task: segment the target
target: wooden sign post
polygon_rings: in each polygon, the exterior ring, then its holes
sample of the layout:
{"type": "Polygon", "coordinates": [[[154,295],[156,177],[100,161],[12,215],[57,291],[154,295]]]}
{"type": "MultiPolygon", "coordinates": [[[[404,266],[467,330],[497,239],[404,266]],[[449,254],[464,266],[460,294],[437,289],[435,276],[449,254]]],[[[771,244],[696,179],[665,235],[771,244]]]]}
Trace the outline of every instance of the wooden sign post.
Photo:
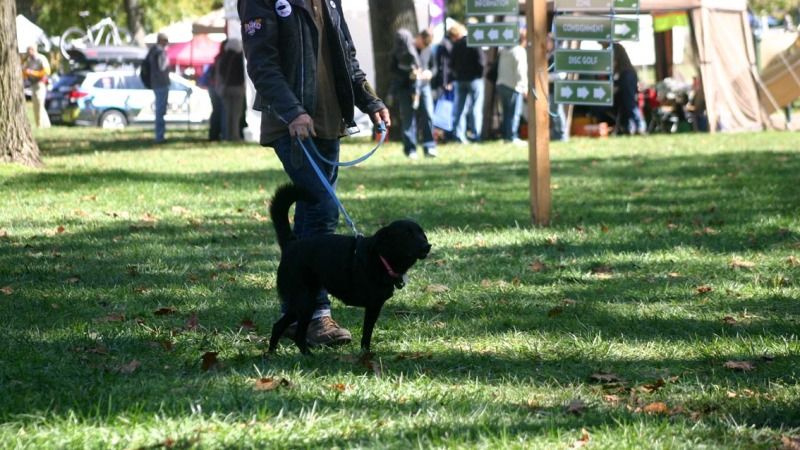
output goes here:
{"type": "Polygon", "coordinates": [[[549,140],[549,83],[547,57],[547,0],[527,0],[526,5],[528,66],[529,90],[528,104],[529,112],[528,131],[529,153],[529,175],[531,211],[533,223],[539,226],[547,226],[550,222],[551,198],[549,140]]]}

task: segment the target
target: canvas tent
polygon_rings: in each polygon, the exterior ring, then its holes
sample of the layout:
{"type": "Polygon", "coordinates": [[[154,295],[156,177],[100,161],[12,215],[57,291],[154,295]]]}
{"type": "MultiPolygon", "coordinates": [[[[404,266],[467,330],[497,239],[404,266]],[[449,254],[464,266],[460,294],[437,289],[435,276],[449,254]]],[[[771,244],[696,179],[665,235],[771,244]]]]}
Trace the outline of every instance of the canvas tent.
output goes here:
{"type": "Polygon", "coordinates": [[[46,33],[39,27],[22,15],[16,15],[16,31],[19,53],[25,53],[28,47],[41,45],[45,51],[50,51],[51,45],[46,33]]]}
{"type": "Polygon", "coordinates": [[[685,11],[689,15],[698,67],[711,131],[736,131],[759,130],[772,125],[759,100],[765,92],[757,71],[754,45],[747,14],[747,0],[640,0],[641,13],[661,13],[675,11],[685,11]]]}

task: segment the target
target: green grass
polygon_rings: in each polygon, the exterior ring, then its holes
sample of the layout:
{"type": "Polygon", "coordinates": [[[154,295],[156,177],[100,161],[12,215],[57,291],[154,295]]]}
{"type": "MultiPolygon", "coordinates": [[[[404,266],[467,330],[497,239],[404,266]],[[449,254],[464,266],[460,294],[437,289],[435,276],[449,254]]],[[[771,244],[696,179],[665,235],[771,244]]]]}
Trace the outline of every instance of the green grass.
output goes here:
{"type": "MultiPolygon", "coordinates": [[[[199,132],[177,132],[168,146],[150,147],[148,133],[56,128],[37,134],[47,166],[40,170],[0,165],[0,318],[0,448],[351,448],[569,448],[588,431],[590,448],[778,448],[783,437],[800,435],[799,341],[800,257],[800,161],[797,133],[700,135],[576,141],[552,146],[554,224],[544,229],[530,227],[527,149],[497,144],[441,147],[439,159],[408,163],[393,142],[362,166],[342,170],[339,192],[351,215],[366,233],[398,217],[413,217],[425,227],[435,250],[412,270],[410,284],[390,300],[376,327],[372,365],[358,363],[356,344],[303,357],[289,344],[267,359],[261,355],[279,304],[274,286],[278,251],[264,207],[273,189],[287,180],[271,150],[254,146],[208,145],[199,132]],[[253,383],[261,377],[286,378],[292,386],[257,392],[253,383]],[[752,361],[756,368],[745,373],[724,368],[727,361],[752,361]],[[201,356],[216,350],[220,364],[204,372],[201,356]],[[570,413],[566,405],[582,399],[584,407],[570,413]],[[173,314],[154,315],[163,306],[176,309],[173,314]],[[612,374],[603,383],[590,377],[600,373],[612,374]],[[240,326],[244,319],[255,322],[255,331],[240,326]],[[195,314],[199,326],[186,327],[195,314]]],[[[360,338],[362,312],[334,302],[335,318],[360,338]]],[[[345,159],[363,152],[370,146],[364,141],[344,146],[345,159]]]]}

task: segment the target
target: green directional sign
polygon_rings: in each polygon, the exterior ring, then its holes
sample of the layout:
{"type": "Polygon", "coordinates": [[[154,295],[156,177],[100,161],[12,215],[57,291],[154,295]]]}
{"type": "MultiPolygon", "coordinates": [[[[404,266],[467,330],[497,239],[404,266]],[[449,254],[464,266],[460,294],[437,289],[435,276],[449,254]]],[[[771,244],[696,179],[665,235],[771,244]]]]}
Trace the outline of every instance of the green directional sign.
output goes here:
{"type": "Polygon", "coordinates": [[[639,7],[639,0],[555,0],[555,10],[562,12],[566,11],[581,12],[604,12],[609,13],[613,11],[638,11],[639,7]]]}
{"type": "Polygon", "coordinates": [[[513,46],[518,44],[519,40],[519,25],[516,23],[481,23],[477,24],[467,24],[467,45],[471,47],[494,46],[513,46]]]}
{"type": "Polygon", "coordinates": [[[519,4],[518,0],[467,0],[466,9],[466,15],[517,15],[519,12],[519,4]]]}
{"type": "Polygon", "coordinates": [[[590,74],[611,74],[613,67],[613,51],[610,46],[608,50],[574,50],[560,49],[556,50],[554,61],[556,72],[572,72],[590,74]]]}
{"type": "Polygon", "coordinates": [[[615,17],[613,20],[614,22],[614,40],[630,40],[639,41],[639,30],[640,30],[638,17],[630,18],[615,17]]]}
{"type": "Polygon", "coordinates": [[[613,38],[613,21],[611,17],[599,16],[571,16],[561,15],[555,17],[554,21],[555,35],[555,39],[611,41],[613,38]]]}
{"type": "Polygon", "coordinates": [[[575,104],[605,106],[611,106],[613,103],[613,81],[587,81],[579,80],[575,81],[569,80],[556,80],[554,83],[554,91],[553,93],[556,103],[567,104],[575,104]]]}
{"type": "Polygon", "coordinates": [[[640,7],[640,0],[614,0],[614,11],[620,11],[624,10],[629,11],[639,11],[640,7]]]}

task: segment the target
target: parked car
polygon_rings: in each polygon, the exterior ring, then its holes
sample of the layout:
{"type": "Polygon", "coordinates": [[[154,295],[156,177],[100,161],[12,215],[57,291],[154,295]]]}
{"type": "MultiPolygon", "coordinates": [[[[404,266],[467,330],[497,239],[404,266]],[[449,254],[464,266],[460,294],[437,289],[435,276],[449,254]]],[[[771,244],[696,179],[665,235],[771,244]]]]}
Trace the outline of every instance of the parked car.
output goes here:
{"type": "MultiPolygon", "coordinates": [[[[91,126],[99,126],[105,128],[123,128],[130,125],[142,125],[153,124],[155,119],[155,96],[152,90],[145,88],[136,69],[131,67],[101,71],[91,70],[76,70],[61,76],[47,96],[45,106],[52,123],[91,126]]],[[[193,86],[191,82],[171,72],[170,77],[171,82],[165,119],[167,123],[197,124],[206,121],[212,110],[210,98],[206,90],[193,86]]]]}

